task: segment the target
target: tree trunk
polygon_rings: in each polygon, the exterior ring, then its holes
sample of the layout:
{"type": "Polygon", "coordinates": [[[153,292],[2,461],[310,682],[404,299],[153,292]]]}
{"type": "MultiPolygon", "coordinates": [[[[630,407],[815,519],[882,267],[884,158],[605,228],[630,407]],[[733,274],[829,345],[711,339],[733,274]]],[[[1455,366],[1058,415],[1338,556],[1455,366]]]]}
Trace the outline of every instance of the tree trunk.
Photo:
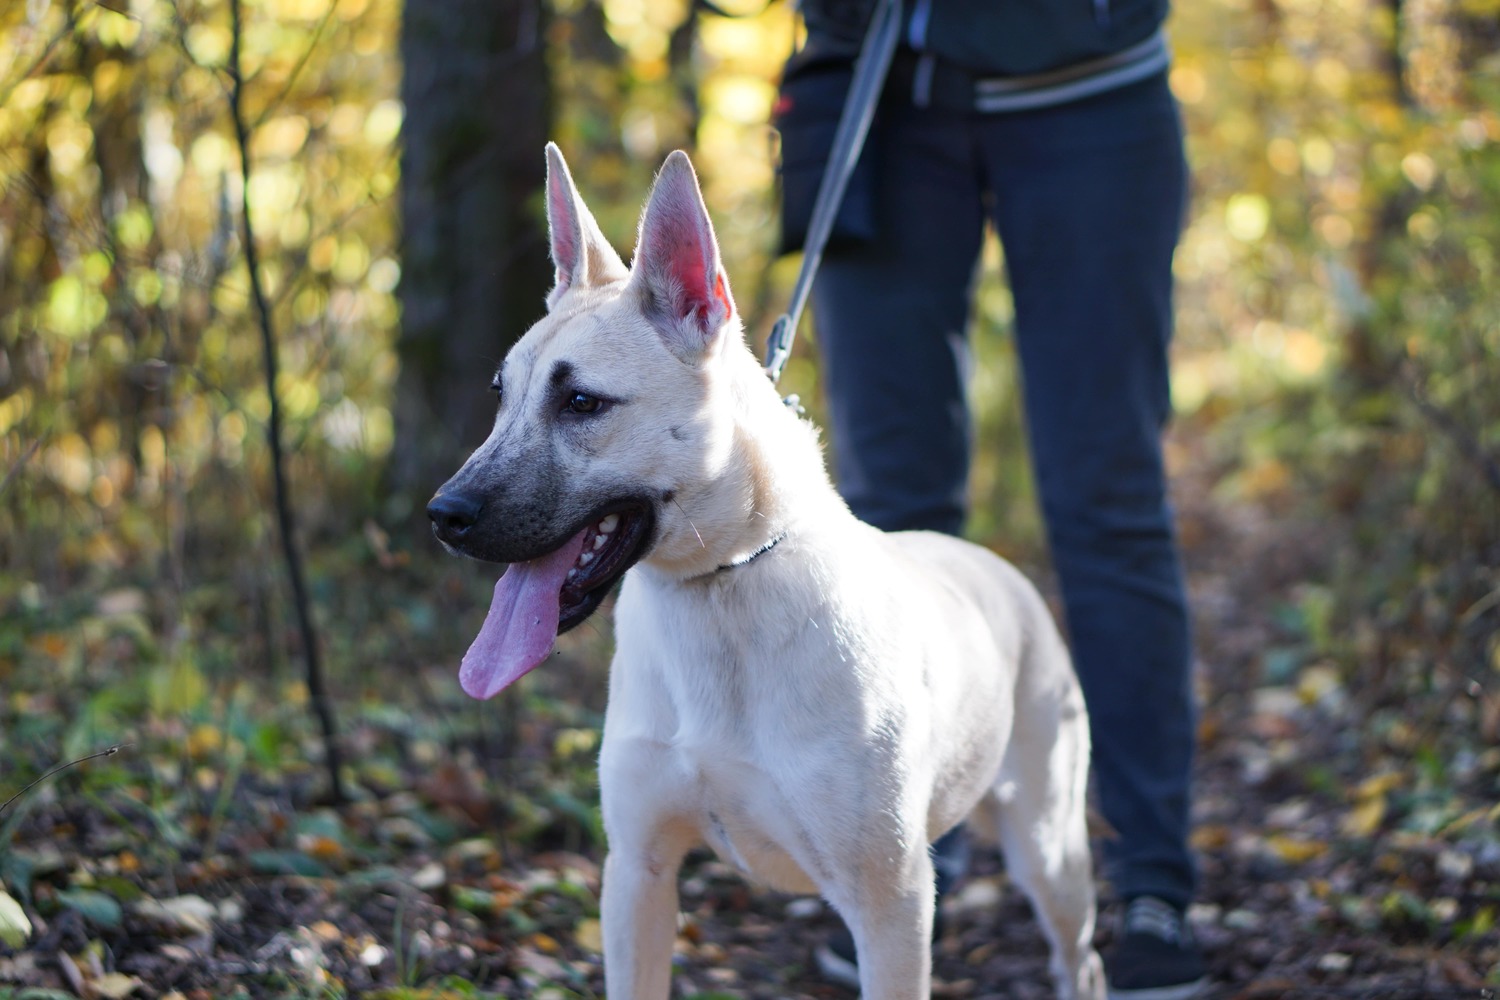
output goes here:
{"type": "Polygon", "coordinates": [[[541,195],[545,181],[543,149],[550,127],[551,91],[545,60],[545,7],[542,0],[427,0],[406,3],[401,48],[404,65],[403,97],[406,110],[402,172],[403,270],[400,292],[403,316],[398,352],[401,367],[395,408],[396,436],[388,474],[394,498],[402,501],[389,512],[419,518],[426,500],[488,433],[496,406],[488,380],[509,347],[543,312],[543,299],[551,281],[541,195]]]}

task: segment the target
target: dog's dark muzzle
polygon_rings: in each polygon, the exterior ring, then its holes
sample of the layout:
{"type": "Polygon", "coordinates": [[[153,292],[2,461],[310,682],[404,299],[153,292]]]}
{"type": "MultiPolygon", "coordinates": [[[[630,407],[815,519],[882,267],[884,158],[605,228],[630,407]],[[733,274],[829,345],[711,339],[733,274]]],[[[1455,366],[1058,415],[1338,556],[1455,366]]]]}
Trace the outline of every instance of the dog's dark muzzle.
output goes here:
{"type": "Polygon", "coordinates": [[[440,490],[428,503],[427,512],[433,526],[434,534],[444,543],[455,546],[459,545],[478,521],[483,507],[482,501],[456,490],[440,490]]]}

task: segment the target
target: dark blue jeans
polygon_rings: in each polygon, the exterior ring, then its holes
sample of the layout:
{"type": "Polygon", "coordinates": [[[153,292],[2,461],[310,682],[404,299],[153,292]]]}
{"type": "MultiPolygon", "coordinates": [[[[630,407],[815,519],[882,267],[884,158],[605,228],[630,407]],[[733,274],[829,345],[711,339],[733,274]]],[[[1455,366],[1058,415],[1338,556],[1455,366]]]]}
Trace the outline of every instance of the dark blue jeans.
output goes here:
{"type": "Polygon", "coordinates": [[[1172,323],[1172,261],[1186,202],[1187,175],[1178,110],[1163,77],[1057,108],[990,116],[911,108],[887,97],[878,111],[871,149],[879,169],[879,239],[826,255],[814,289],[813,307],[829,402],[832,442],[838,486],[858,516],[884,529],[963,530],[971,431],[965,399],[966,325],[985,221],[994,223],[1004,247],[1015,317],[1029,444],[1078,671],[1092,719],[1094,783],[1102,811],[1119,836],[1104,841],[1106,873],[1121,896],[1149,893],[1186,905],[1194,893],[1195,873],[1187,842],[1195,712],[1191,689],[1189,623],[1165,482],[1160,436],[1169,415],[1168,349],[1172,323]]]}

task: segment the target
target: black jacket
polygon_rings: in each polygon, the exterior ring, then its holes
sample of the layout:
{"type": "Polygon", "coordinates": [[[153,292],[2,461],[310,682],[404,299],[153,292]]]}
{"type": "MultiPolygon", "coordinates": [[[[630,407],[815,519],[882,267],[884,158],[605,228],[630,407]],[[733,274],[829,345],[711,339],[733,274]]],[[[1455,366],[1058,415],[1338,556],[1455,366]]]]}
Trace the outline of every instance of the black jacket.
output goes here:
{"type": "MultiPolygon", "coordinates": [[[[979,76],[1024,76],[1072,66],[1117,53],[1150,37],[1160,28],[1168,12],[1168,0],[903,0],[903,44],[914,51],[931,53],[979,76]]],[[[854,43],[863,37],[875,0],[803,0],[802,7],[811,40],[854,43]]]]}

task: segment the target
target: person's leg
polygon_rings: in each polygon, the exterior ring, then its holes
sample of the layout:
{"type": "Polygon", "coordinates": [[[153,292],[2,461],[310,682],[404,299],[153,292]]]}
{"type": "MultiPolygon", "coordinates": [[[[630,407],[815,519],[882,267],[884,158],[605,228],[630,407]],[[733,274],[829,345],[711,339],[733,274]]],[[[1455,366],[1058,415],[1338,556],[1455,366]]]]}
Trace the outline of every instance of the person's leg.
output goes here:
{"type": "MultiPolygon", "coordinates": [[[[977,156],[965,117],[882,106],[868,154],[878,157],[878,239],[868,244],[831,250],[824,257],[811,297],[825,389],[837,487],[857,517],[886,531],[921,529],[961,534],[965,517],[971,431],[965,393],[969,302],[984,224],[977,156]]],[[[967,867],[968,845],[961,826],[938,840],[931,848],[938,895],[943,895],[967,867]]],[[[842,933],[818,951],[818,961],[826,976],[857,986],[852,938],[842,933]]]]}
{"type": "Polygon", "coordinates": [[[1195,710],[1191,693],[1189,623],[1166,489],[1159,435],[1170,412],[1167,366],[1171,323],[1171,262],[1185,206],[1186,175],[1178,113],[1163,78],[1062,108],[991,118],[983,128],[983,143],[1015,304],[1029,438],[1048,532],[1065,602],[1073,653],[1092,721],[1094,773],[1102,811],[1119,836],[1104,843],[1107,874],[1121,897],[1156,895],[1180,909],[1194,896],[1195,872],[1187,843],[1195,710]]]}
{"type": "Polygon", "coordinates": [[[927,529],[959,534],[964,522],[970,434],[965,395],[969,298],[984,225],[977,157],[964,117],[882,106],[866,154],[877,157],[879,238],[867,244],[826,253],[813,288],[812,307],[826,393],[835,476],[840,491],[857,517],[885,530],[927,529]]]}

